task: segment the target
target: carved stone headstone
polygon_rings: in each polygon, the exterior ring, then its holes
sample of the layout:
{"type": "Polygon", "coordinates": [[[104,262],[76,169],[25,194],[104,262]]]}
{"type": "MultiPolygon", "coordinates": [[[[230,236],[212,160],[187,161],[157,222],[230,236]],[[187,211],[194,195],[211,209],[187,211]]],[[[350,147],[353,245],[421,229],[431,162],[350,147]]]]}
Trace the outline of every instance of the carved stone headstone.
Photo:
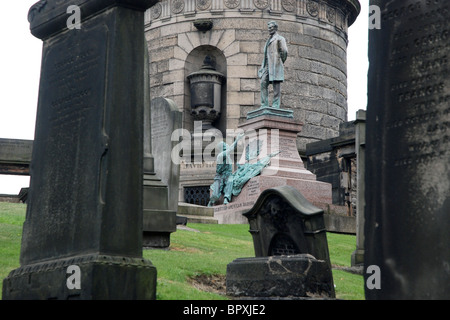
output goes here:
{"type": "Polygon", "coordinates": [[[144,236],[143,243],[144,247],[161,248],[166,248],[170,246],[170,234],[176,231],[176,215],[178,207],[179,175],[180,166],[172,160],[171,153],[175,143],[171,141],[171,137],[174,130],[180,129],[182,124],[182,115],[175,103],[172,100],[163,98],[156,98],[151,101],[150,107],[151,115],[151,126],[145,134],[150,136],[151,141],[150,146],[152,150],[152,162],[148,169],[144,174],[144,193],[143,197],[144,209],[144,236]]]}
{"type": "Polygon", "coordinates": [[[173,131],[182,128],[182,114],[173,100],[162,98],[154,98],[151,104],[151,123],[152,151],[154,158],[155,171],[163,183],[167,185],[169,190],[169,209],[176,211],[178,207],[179,177],[180,165],[172,160],[171,154],[176,142],[171,140],[173,131]]]}
{"type": "Polygon", "coordinates": [[[19,268],[12,271],[3,282],[3,299],[154,299],[156,291],[156,268],[142,257],[142,199],[144,52],[144,11],[154,4],[155,0],[75,1],[44,0],[37,3],[30,10],[29,18],[32,34],[44,41],[39,96],[31,168],[31,178],[26,219],[24,225],[19,268]],[[70,16],[66,13],[69,5],[78,5],[81,13],[81,29],[68,29],[66,21],[70,16]]]}
{"type": "Polygon", "coordinates": [[[306,297],[310,294],[331,298],[335,296],[323,214],[323,210],[314,206],[306,200],[298,190],[289,186],[283,186],[266,190],[262,192],[252,209],[244,214],[248,219],[254,244],[256,258],[238,258],[227,266],[227,293],[236,296],[270,297],[277,296],[289,296],[306,297]]]}
{"type": "Polygon", "coordinates": [[[369,71],[367,121],[365,195],[366,199],[365,218],[365,274],[367,299],[450,299],[450,111],[450,80],[449,71],[450,39],[448,25],[450,10],[447,1],[410,0],[390,1],[373,0],[369,2],[381,10],[380,29],[371,29],[369,35],[369,71]]]}

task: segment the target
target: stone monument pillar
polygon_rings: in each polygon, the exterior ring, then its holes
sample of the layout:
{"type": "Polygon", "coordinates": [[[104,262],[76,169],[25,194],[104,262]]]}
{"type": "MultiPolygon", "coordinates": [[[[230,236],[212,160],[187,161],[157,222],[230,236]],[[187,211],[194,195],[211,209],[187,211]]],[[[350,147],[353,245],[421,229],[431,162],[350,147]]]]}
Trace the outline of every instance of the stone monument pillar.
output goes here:
{"type": "Polygon", "coordinates": [[[366,110],[358,110],[356,114],[355,127],[355,143],[357,167],[357,193],[356,216],[356,249],[351,256],[351,265],[354,266],[362,265],[364,262],[364,219],[365,199],[364,197],[365,183],[364,179],[365,175],[365,151],[366,129],[366,110]]]}
{"type": "Polygon", "coordinates": [[[142,199],[144,52],[144,12],[157,1],[117,0],[66,1],[42,0],[31,7],[29,14],[31,33],[44,41],[35,137],[32,156],[29,201],[24,225],[19,268],[12,271],[3,282],[3,299],[154,299],[156,291],[156,268],[142,257],[142,199]],[[66,13],[69,5],[75,5],[81,14],[79,28],[69,29],[67,22],[71,15],[66,13]]]}
{"type": "Polygon", "coordinates": [[[365,216],[365,278],[367,299],[450,299],[450,107],[450,82],[448,58],[450,54],[450,41],[448,23],[450,12],[447,1],[409,0],[389,1],[373,0],[369,3],[380,9],[380,15],[373,17],[380,22],[379,29],[375,28],[369,31],[369,62],[367,123],[365,195],[366,199],[365,216]]]}
{"type": "Polygon", "coordinates": [[[246,147],[248,151],[253,143],[257,146],[258,153],[250,159],[244,160],[242,158],[249,158],[249,154],[243,153],[240,163],[241,166],[263,163],[268,164],[268,155],[270,159],[270,165],[261,167],[261,171],[257,175],[250,178],[236,188],[236,182],[242,178],[238,167],[231,178],[233,185],[233,196],[236,196],[232,203],[228,205],[229,199],[221,205],[214,207],[214,215],[220,223],[246,223],[241,213],[253,206],[258,196],[265,190],[276,187],[285,186],[290,186],[298,190],[309,201],[321,208],[326,208],[332,203],[331,184],[317,181],[315,175],[306,169],[299,154],[297,146],[297,136],[302,131],[303,123],[293,118],[293,110],[281,107],[281,84],[284,80],[284,64],[287,58],[288,50],[285,38],[277,33],[278,27],[277,22],[271,21],[268,24],[269,38],[266,42],[264,49],[263,61],[258,72],[261,88],[261,104],[259,108],[247,114],[246,121],[238,125],[248,140],[246,147]],[[270,106],[268,86],[272,83],[274,94],[272,99],[272,106],[270,106]]]}

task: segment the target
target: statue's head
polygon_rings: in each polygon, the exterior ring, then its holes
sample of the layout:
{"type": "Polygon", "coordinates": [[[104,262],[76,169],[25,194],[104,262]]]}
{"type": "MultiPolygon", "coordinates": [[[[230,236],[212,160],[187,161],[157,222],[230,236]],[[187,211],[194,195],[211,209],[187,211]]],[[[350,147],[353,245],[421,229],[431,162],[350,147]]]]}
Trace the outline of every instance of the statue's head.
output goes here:
{"type": "Polygon", "coordinates": [[[277,22],[273,21],[269,21],[268,24],[268,28],[269,32],[271,35],[277,31],[278,30],[278,26],[277,22]]]}

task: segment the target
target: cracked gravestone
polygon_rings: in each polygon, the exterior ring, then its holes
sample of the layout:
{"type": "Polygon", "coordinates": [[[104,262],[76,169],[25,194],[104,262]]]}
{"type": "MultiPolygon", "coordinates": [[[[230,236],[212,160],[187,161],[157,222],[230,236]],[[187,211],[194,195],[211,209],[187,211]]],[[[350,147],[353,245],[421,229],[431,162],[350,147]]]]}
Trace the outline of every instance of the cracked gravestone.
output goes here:
{"type": "Polygon", "coordinates": [[[248,218],[255,249],[255,257],[237,259],[227,265],[227,294],[234,296],[245,296],[265,298],[286,297],[312,297],[331,298],[335,296],[325,228],[322,210],[309,203],[295,187],[283,186],[265,190],[260,196],[251,210],[243,214],[248,218]]]}

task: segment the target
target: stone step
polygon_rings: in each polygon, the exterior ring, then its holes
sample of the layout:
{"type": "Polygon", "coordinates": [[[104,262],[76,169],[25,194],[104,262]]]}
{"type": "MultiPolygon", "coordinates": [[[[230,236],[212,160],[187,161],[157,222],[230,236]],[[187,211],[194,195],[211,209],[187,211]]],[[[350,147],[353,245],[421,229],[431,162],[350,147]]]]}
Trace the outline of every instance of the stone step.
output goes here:
{"type": "Polygon", "coordinates": [[[196,223],[213,224],[218,224],[218,220],[212,217],[201,216],[195,215],[187,215],[184,217],[187,217],[188,224],[191,223],[196,223]]]}
{"type": "Polygon", "coordinates": [[[177,214],[181,216],[188,216],[192,215],[210,217],[214,217],[214,209],[211,207],[202,206],[198,205],[195,205],[187,203],[179,202],[177,214]]]}

